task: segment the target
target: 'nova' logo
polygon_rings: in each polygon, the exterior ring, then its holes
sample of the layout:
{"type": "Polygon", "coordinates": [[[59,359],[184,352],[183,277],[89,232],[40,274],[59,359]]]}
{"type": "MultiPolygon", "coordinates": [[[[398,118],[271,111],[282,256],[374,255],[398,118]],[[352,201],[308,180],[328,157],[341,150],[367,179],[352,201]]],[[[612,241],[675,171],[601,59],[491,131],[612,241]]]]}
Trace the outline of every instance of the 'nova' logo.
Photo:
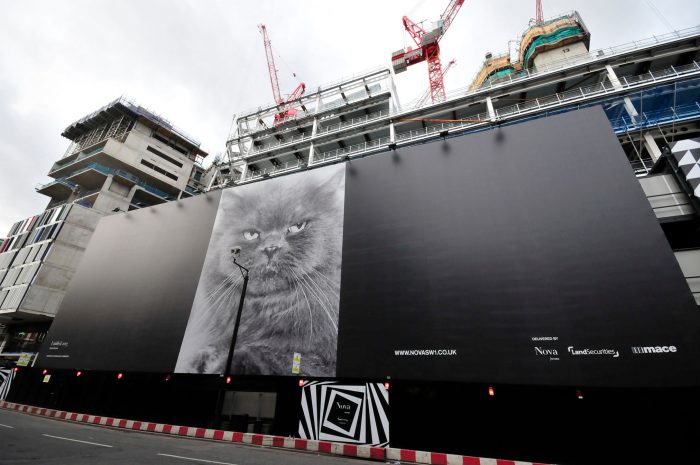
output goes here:
{"type": "Polygon", "coordinates": [[[342,410],[351,410],[351,405],[349,404],[345,404],[338,402],[336,402],[337,409],[338,408],[342,410]]]}
{"type": "Polygon", "coordinates": [[[574,346],[568,346],[568,352],[572,355],[576,356],[585,355],[596,355],[611,356],[615,358],[619,357],[619,352],[614,349],[575,349],[574,346]]]}
{"type": "Polygon", "coordinates": [[[534,347],[536,355],[554,356],[558,356],[558,353],[556,349],[548,349],[546,348],[534,347]]]}

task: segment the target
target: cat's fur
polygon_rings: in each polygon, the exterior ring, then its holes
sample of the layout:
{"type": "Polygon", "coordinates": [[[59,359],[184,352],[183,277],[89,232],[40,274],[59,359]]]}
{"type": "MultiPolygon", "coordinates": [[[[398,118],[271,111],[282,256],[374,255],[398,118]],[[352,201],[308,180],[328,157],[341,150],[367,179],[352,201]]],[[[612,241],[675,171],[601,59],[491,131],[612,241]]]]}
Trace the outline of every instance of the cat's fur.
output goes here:
{"type": "Polygon", "coordinates": [[[232,374],[267,374],[290,375],[294,353],[301,353],[301,374],[316,376],[335,376],[343,221],[345,172],[343,165],[323,169],[227,190],[223,194],[199,285],[176,367],[177,372],[204,373],[223,373],[242,285],[242,275],[232,261],[231,247],[241,247],[241,254],[238,262],[251,270],[232,367],[232,374]]]}

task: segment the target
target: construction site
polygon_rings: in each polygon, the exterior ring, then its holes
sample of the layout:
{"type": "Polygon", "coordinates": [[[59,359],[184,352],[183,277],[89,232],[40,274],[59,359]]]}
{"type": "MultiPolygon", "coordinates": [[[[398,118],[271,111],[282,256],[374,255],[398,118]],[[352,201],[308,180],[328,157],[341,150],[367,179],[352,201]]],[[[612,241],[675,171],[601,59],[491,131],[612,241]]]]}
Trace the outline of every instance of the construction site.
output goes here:
{"type": "Polygon", "coordinates": [[[500,55],[484,50],[483,63],[470,81],[448,89],[443,78],[459,60],[440,57],[440,43],[468,1],[444,0],[430,23],[401,18],[409,46],[387,54],[386,65],[324,86],[301,81],[288,94],[280,84],[274,30],[258,25],[273,101],[236,112],[224,153],[211,158],[199,141],[157,113],[121,96],[62,130],[70,145],[48,170],[52,181],[35,187],[48,201],[46,210],[14,224],[0,245],[0,400],[89,414],[322,441],[459,454],[473,456],[546,463],[650,463],[672,454],[697,454],[698,378],[700,286],[700,26],[593,50],[584,14],[574,11],[545,16],[540,0],[533,1],[533,19],[524,18],[522,30],[500,55]],[[397,89],[397,74],[426,71],[427,80],[421,97],[404,102],[397,89]],[[332,406],[342,398],[352,402],[347,414],[332,406]],[[212,327],[196,328],[209,317],[212,327]]]}

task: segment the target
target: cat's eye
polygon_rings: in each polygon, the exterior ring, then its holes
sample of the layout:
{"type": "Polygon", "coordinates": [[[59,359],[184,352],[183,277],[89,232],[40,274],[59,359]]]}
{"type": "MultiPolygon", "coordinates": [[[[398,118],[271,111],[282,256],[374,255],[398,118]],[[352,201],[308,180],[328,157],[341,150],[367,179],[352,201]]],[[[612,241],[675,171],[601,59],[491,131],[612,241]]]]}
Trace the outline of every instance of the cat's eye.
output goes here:
{"type": "Polygon", "coordinates": [[[253,240],[258,238],[259,236],[259,232],[254,230],[248,230],[243,233],[244,238],[247,240],[253,240]]]}
{"type": "Polygon", "coordinates": [[[302,221],[304,222],[297,223],[292,225],[287,228],[288,233],[293,234],[297,233],[301,231],[306,227],[307,223],[306,221],[302,221]]]}

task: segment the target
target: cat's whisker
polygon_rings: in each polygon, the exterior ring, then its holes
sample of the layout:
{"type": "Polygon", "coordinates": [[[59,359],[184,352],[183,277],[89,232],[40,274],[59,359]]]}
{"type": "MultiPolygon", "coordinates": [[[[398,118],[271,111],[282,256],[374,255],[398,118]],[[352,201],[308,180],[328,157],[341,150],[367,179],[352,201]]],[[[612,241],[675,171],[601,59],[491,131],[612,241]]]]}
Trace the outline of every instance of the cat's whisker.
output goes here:
{"type": "Polygon", "coordinates": [[[319,308],[323,310],[335,331],[337,331],[337,325],[331,315],[327,307],[323,301],[319,297],[311,287],[306,283],[304,283],[304,288],[309,291],[310,294],[317,303],[319,308]]]}
{"type": "Polygon", "coordinates": [[[331,315],[328,307],[329,307],[333,304],[328,300],[325,305],[321,297],[328,299],[325,294],[321,292],[320,296],[318,291],[313,289],[312,285],[313,281],[309,277],[302,274],[300,277],[306,284],[306,286],[316,299],[318,301],[319,305],[326,314],[330,321],[335,331],[337,331],[337,323],[331,315]]]}
{"type": "Polygon", "coordinates": [[[214,289],[209,292],[211,293],[215,293],[219,291],[232,281],[235,276],[234,274],[230,274],[220,281],[220,282],[214,289]]]}
{"type": "MultiPolygon", "coordinates": [[[[316,279],[315,282],[317,286],[327,294],[331,294],[334,299],[338,301],[340,297],[340,288],[339,283],[334,283],[316,279]]],[[[312,270],[308,275],[316,278],[320,277],[327,278],[316,270],[312,270]]]]}
{"type": "MultiPolygon", "coordinates": [[[[213,315],[217,315],[222,307],[222,303],[226,302],[228,304],[228,302],[235,293],[237,295],[236,288],[232,286],[232,287],[227,289],[226,291],[221,293],[217,298],[210,302],[210,306],[214,309],[213,315]]],[[[224,307],[229,307],[227,305],[224,307]]]]}
{"type": "Polygon", "coordinates": [[[223,293],[231,286],[236,286],[241,279],[241,276],[230,275],[222,280],[220,284],[212,291],[210,291],[207,298],[210,300],[214,299],[216,295],[223,293]]]}
{"type": "Polygon", "coordinates": [[[309,274],[312,273],[316,276],[317,276],[323,280],[324,280],[324,284],[330,289],[337,293],[336,289],[339,288],[339,282],[337,282],[333,280],[326,275],[318,271],[318,270],[314,268],[310,270],[309,274]]]}
{"type": "Polygon", "coordinates": [[[311,284],[315,287],[317,291],[321,294],[326,301],[329,307],[333,307],[336,303],[336,308],[339,298],[339,294],[332,289],[324,283],[316,280],[308,273],[304,274],[304,278],[311,284]],[[331,291],[336,299],[332,299],[328,294],[328,291],[331,291]]]}
{"type": "Polygon", "coordinates": [[[308,296],[306,292],[306,287],[302,280],[301,280],[299,276],[291,267],[287,267],[288,271],[294,276],[298,284],[298,286],[301,290],[306,302],[309,315],[309,343],[311,342],[313,335],[313,325],[314,327],[313,314],[311,308],[311,304],[308,296]]]}
{"type": "Polygon", "coordinates": [[[237,288],[238,284],[241,280],[240,276],[231,275],[222,281],[222,283],[218,286],[217,290],[210,293],[208,297],[208,301],[212,305],[223,296],[237,288]]]}

